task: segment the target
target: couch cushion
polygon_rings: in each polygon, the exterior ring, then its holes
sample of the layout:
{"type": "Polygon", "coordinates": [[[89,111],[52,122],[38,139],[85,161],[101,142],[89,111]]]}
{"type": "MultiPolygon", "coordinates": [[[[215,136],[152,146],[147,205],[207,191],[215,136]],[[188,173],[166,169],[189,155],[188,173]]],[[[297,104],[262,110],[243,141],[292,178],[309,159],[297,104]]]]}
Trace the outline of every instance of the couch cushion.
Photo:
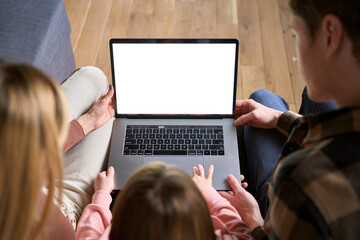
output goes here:
{"type": "Polygon", "coordinates": [[[61,0],[0,0],[0,58],[13,62],[24,62],[34,65],[55,78],[58,82],[62,82],[75,68],[74,58],[70,40],[70,24],[65,9],[63,1],[61,0]]]}

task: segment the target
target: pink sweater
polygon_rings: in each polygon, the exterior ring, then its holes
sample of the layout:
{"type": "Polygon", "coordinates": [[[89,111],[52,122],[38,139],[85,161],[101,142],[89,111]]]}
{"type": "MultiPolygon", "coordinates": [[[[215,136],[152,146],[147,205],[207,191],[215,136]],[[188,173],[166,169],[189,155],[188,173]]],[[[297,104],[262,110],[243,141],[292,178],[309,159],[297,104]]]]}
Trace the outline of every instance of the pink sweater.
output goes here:
{"type": "MultiPolygon", "coordinates": [[[[209,188],[202,193],[209,207],[217,239],[231,240],[236,239],[253,239],[250,231],[246,223],[244,223],[234,207],[213,188],[209,188]]],[[[99,189],[92,197],[92,203],[85,208],[77,227],[76,235],[76,239],[100,239],[105,240],[109,239],[109,232],[110,234],[112,214],[109,207],[112,200],[110,194],[99,189]]]]}

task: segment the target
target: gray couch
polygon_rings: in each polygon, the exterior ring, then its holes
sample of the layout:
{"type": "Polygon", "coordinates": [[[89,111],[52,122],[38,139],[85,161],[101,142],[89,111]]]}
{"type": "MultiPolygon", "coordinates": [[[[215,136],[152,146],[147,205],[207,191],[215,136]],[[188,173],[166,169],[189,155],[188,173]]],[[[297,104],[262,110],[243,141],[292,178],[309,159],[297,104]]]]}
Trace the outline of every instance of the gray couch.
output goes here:
{"type": "Polygon", "coordinates": [[[56,79],[60,84],[70,73],[75,70],[75,63],[70,38],[71,29],[64,5],[63,0],[0,0],[0,58],[7,61],[14,62],[24,62],[35,66],[39,68],[56,79]]]}

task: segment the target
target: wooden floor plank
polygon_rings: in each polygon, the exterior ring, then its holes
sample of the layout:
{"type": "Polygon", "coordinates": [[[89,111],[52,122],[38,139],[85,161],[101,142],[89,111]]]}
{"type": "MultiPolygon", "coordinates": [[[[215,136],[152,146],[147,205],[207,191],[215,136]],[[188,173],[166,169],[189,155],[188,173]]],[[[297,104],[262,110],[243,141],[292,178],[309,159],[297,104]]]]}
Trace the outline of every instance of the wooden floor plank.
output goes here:
{"type": "Polygon", "coordinates": [[[154,11],[152,17],[152,22],[150,32],[150,37],[153,38],[169,38],[171,37],[173,16],[174,16],[174,4],[175,4],[174,0],[155,0],[154,5],[154,11]]]}
{"type": "Polygon", "coordinates": [[[189,29],[191,29],[192,20],[193,16],[194,4],[193,2],[186,2],[177,0],[175,1],[174,10],[174,16],[173,16],[171,36],[174,38],[190,38],[191,36],[189,29]]]}
{"type": "Polygon", "coordinates": [[[152,14],[150,14],[139,12],[135,12],[131,13],[127,29],[126,36],[128,38],[149,38],[150,34],[150,30],[152,18],[152,14]]]}
{"type": "Polygon", "coordinates": [[[288,65],[284,39],[282,33],[282,28],[277,0],[258,0],[258,4],[260,20],[260,26],[262,35],[262,39],[264,56],[264,63],[266,76],[267,88],[270,91],[283,97],[290,103],[294,103],[294,99],[291,80],[288,69],[288,65]]]}
{"type": "Polygon", "coordinates": [[[194,10],[191,31],[191,36],[197,38],[202,38],[215,37],[216,35],[216,24],[217,20],[216,16],[217,10],[217,5],[216,0],[197,0],[194,5],[194,10]]]}
{"type": "Polygon", "coordinates": [[[246,65],[248,66],[241,66],[241,74],[242,82],[243,86],[247,86],[243,88],[243,96],[244,98],[248,98],[253,92],[259,89],[263,89],[266,84],[266,79],[264,69],[263,67],[246,65]]]}
{"type": "Polygon", "coordinates": [[[100,45],[99,52],[96,61],[95,65],[103,70],[110,82],[111,80],[111,75],[110,56],[109,43],[109,39],[114,38],[125,38],[127,30],[128,22],[131,11],[132,1],[130,0],[117,0],[112,2],[111,10],[109,16],[100,45]]]}
{"type": "Polygon", "coordinates": [[[236,0],[217,0],[217,6],[216,11],[217,9],[217,15],[216,19],[218,24],[237,24],[237,15],[236,0]]]}
{"type": "Polygon", "coordinates": [[[88,16],[93,16],[91,17],[87,17],[84,25],[83,30],[79,39],[78,46],[82,46],[76,48],[74,54],[75,58],[76,66],[79,67],[87,65],[95,65],[96,60],[103,34],[108,18],[110,12],[110,8],[112,4],[112,0],[105,1],[99,0],[92,0],[91,5],[88,12],[88,16]]]}
{"type": "Polygon", "coordinates": [[[240,44],[239,49],[239,53],[242,66],[250,65],[262,67],[264,66],[262,44],[258,10],[257,1],[251,0],[240,0],[237,5],[238,13],[238,24],[239,40],[240,44]]]}
{"type": "Polygon", "coordinates": [[[280,16],[283,32],[283,36],[285,43],[287,58],[289,69],[290,74],[298,74],[298,69],[297,65],[293,60],[294,55],[295,57],[295,39],[293,34],[291,30],[290,31],[291,12],[288,5],[288,0],[278,0],[280,16]]]}
{"type": "Polygon", "coordinates": [[[83,27],[87,17],[89,8],[91,4],[91,0],[74,1],[72,0],[64,0],[65,7],[71,26],[71,33],[70,38],[73,49],[73,51],[75,51],[78,45],[78,41],[82,32],[83,27]]]}

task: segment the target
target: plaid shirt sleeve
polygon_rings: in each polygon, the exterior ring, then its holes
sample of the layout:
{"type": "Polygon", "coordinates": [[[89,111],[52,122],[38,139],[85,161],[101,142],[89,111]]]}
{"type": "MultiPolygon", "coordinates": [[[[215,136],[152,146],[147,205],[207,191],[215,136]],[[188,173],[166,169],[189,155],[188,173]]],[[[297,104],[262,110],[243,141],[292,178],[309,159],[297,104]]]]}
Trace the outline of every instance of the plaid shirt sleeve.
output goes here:
{"type": "Polygon", "coordinates": [[[286,136],[290,136],[289,135],[293,129],[295,127],[299,125],[301,121],[301,116],[298,114],[294,113],[290,111],[287,111],[283,113],[279,119],[277,125],[277,130],[281,133],[286,136]]]}
{"type": "Polygon", "coordinates": [[[311,148],[302,151],[300,155],[293,157],[287,161],[281,162],[274,173],[273,179],[277,180],[271,184],[269,188],[269,194],[271,207],[266,217],[265,224],[265,230],[271,239],[293,239],[301,236],[305,239],[327,239],[331,238],[327,225],[317,207],[309,196],[307,195],[306,190],[302,184],[299,184],[299,179],[294,179],[293,177],[295,172],[301,176],[306,174],[298,172],[296,168],[303,158],[308,158],[311,162],[311,148]]]}

